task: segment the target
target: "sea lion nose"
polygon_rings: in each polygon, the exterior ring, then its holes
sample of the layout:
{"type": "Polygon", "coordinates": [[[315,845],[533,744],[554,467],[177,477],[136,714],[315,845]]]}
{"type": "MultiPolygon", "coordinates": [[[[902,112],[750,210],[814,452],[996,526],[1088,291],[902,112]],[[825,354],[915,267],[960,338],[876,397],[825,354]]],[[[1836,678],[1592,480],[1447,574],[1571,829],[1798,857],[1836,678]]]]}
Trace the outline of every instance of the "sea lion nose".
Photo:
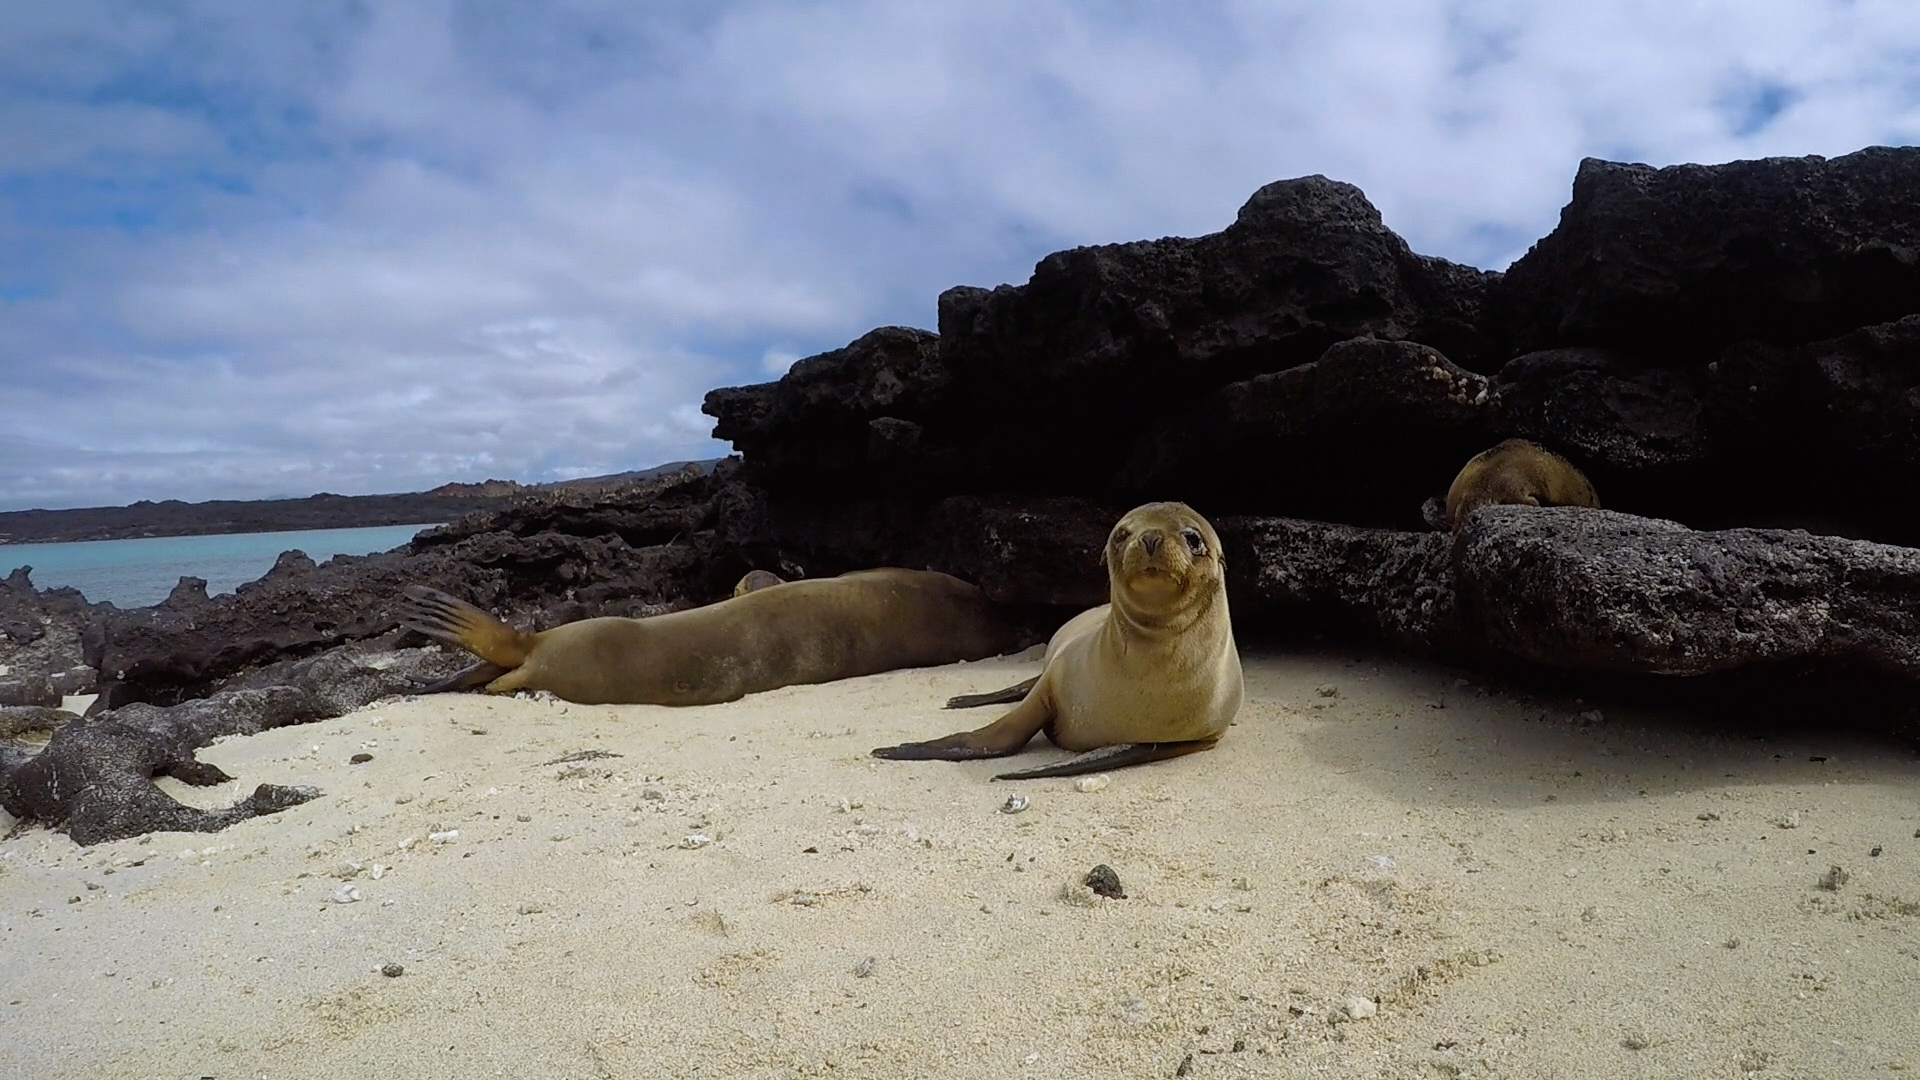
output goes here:
{"type": "Polygon", "coordinates": [[[1155,555],[1162,542],[1162,535],[1157,531],[1147,531],[1140,534],[1140,543],[1149,556],[1155,555]]]}

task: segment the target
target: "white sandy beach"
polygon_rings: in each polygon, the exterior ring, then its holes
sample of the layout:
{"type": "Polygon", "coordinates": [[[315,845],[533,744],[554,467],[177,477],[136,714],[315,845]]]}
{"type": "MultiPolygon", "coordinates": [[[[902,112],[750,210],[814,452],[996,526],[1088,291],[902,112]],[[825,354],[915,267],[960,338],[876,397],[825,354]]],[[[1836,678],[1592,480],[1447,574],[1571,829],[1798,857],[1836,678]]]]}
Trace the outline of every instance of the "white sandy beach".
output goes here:
{"type": "Polygon", "coordinates": [[[1438,665],[1249,648],[1249,703],[1217,751],[1112,774],[1106,788],[1083,793],[1071,779],[990,784],[1002,764],[877,762],[869,748],[983,723],[998,711],[942,712],[949,694],[995,688],[1037,672],[1035,655],[771,692],[728,705],[680,710],[448,695],[384,703],[337,720],[219,743],[200,754],[240,778],[215,790],[169,789],[202,806],[230,803],[261,782],[319,785],[323,799],[213,835],[162,834],[86,849],[36,827],[0,844],[0,1011],[8,1031],[0,1072],[7,1077],[1174,1077],[1896,1077],[1920,1071],[1920,762],[1898,739],[1816,733],[1755,741],[1696,719],[1524,695],[1438,665]],[[1129,898],[1104,899],[1067,887],[1100,862],[1116,869],[1129,898]],[[1015,791],[1032,801],[1019,815],[998,810],[1015,791]],[[1831,891],[1818,884],[1835,864],[1848,876],[1831,891]],[[585,749],[619,755],[552,765],[585,749]]]}

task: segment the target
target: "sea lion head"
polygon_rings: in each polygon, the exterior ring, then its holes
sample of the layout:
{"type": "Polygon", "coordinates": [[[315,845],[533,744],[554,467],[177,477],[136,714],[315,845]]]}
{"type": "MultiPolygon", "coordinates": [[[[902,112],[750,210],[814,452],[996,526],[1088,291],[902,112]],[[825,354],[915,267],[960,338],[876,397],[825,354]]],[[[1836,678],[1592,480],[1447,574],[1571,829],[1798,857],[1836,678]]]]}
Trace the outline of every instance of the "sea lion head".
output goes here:
{"type": "Polygon", "coordinates": [[[756,569],[751,571],[741,578],[732,591],[732,597],[737,598],[751,592],[785,583],[785,580],[769,571],[756,569]]]}
{"type": "Polygon", "coordinates": [[[1142,505],[1124,515],[1111,532],[1102,559],[1109,571],[1111,602],[1136,623],[1157,623],[1204,606],[1224,588],[1224,566],[1218,535],[1208,521],[1182,502],[1161,502],[1142,505]]]}

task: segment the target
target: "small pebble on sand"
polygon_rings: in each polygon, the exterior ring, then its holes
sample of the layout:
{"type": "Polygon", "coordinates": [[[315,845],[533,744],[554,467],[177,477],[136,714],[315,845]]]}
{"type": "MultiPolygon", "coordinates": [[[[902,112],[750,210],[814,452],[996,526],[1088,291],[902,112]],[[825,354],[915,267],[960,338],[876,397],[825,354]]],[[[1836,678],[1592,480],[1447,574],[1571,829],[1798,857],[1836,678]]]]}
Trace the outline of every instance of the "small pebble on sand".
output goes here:
{"type": "Polygon", "coordinates": [[[1004,814],[1017,814],[1027,809],[1030,804],[1028,798],[1022,795],[1010,795],[999,809],[1004,814]]]}
{"type": "Polygon", "coordinates": [[[402,964],[394,963],[387,963],[380,969],[383,976],[390,978],[396,978],[404,974],[405,969],[402,964]]]}
{"type": "Polygon", "coordinates": [[[343,883],[333,891],[330,898],[334,903],[345,904],[359,902],[362,898],[361,894],[357,887],[349,883],[343,883]]]}
{"type": "Polygon", "coordinates": [[[1818,888],[1828,891],[1836,891],[1850,879],[1850,874],[1838,865],[1831,866],[1826,873],[1822,875],[1818,882],[1818,888]]]}
{"type": "Polygon", "coordinates": [[[1088,793],[1100,791],[1108,786],[1111,782],[1110,777],[1105,774],[1100,774],[1093,776],[1080,778],[1074,781],[1074,786],[1078,791],[1088,793]]]}
{"type": "Polygon", "coordinates": [[[876,963],[876,958],[872,956],[867,956],[856,962],[852,969],[854,976],[858,978],[866,978],[873,974],[876,963]]]}
{"type": "Polygon", "coordinates": [[[1084,883],[1093,893],[1113,899],[1126,899],[1126,894],[1116,871],[1106,864],[1100,864],[1091,869],[1084,879],[1084,883]]]}
{"type": "Polygon", "coordinates": [[[1342,1006],[1349,1018],[1356,1020],[1371,1018],[1378,1014],[1378,1005],[1370,999],[1358,996],[1347,997],[1342,1006]]]}
{"type": "Polygon", "coordinates": [[[1340,692],[1337,686],[1330,684],[1321,684],[1315,687],[1315,692],[1319,697],[1326,698],[1333,698],[1338,697],[1340,692]]]}

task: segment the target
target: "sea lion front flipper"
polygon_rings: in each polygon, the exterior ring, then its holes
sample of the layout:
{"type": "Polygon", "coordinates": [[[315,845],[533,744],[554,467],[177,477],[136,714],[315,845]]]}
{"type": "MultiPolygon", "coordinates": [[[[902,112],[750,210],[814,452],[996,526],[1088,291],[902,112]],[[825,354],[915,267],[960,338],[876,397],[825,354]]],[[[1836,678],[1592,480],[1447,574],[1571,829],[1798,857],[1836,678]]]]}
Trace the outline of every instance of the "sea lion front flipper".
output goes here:
{"type": "Polygon", "coordinates": [[[993,780],[1017,780],[1069,776],[1126,767],[1185,755],[1213,748],[1218,739],[1162,743],[1127,743],[1098,748],[1052,764],[996,775],[993,780]]]}
{"type": "Polygon", "coordinates": [[[1043,694],[1028,694],[1018,706],[991,724],[976,730],[957,733],[937,739],[873,749],[872,756],[893,760],[972,760],[1010,756],[1021,750],[1051,719],[1053,710],[1043,694]]]}
{"type": "Polygon", "coordinates": [[[448,677],[416,686],[407,692],[412,694],[421,695],[457,690],[469,690],[490,682],[506,673],[509,669],[487,661],[482,661],[477,664],[448,677]]]}
{"type": "Polygon", "coordinates": [[[1022,701],[1039,681],[1039,675],[1001,690],[977,694],[961,695],[950,698],[943,707],[947,709],[960,709],[999,704],[1013,704],[1022,701]]]}

